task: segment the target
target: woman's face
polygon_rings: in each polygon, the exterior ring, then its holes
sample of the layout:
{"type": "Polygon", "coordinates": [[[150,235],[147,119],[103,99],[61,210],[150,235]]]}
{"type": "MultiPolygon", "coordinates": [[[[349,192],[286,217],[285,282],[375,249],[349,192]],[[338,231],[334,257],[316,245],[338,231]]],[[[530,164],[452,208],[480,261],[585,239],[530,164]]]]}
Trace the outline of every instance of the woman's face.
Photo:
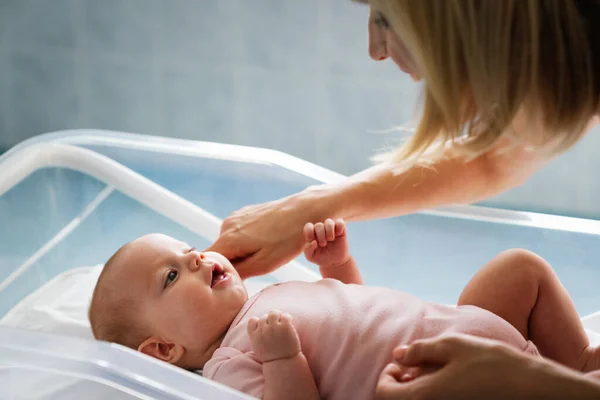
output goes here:
{"type": "Polygon", "coordinates": [[[415,64],[413,58],[404,44],[392,29],[384,15],[371,7],[370,12],[368,25],[369,39],[369,54],[372,59],[376,61],[381,61],[390,58],[395,62],[402,71],[410,75],[413,80],[419,80],[419,75],[415,64]]]}

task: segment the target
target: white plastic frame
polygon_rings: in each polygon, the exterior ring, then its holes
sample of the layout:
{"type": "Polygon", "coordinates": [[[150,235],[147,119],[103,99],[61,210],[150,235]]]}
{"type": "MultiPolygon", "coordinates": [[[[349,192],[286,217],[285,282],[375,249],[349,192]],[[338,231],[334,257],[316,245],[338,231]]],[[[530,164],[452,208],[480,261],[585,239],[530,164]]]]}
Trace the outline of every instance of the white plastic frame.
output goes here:
{"type": "MultiPolygon", "coordinates": [[[[120,132],[97,130],[67,130],[42,135],[24,142],[10,150],[0,158],[0,196],[6,189],[2,177],[6,171],[4,163],[21,151],[38,144],[51,145],[62,144],[75,146],[84,145],[104,145],[118,148],[135,149],[156,152],[221,159],[260,164],[275,165],[323,183],[338,183],[344,180],[346,176],[290,155],[274,150],[226,144],[142,135],[120,132]]],[[[453,205],[420,212],[424,214],[479,221],[575,232],[596,234],[600,234],[600,221],[528,212],[516,211],[469,205],[453,205]]],[[[79,160],[70,168],[85,168],[86,160],[79,160]]],[[[54,152],[55,161],[60,161],[61,155],[54,152]]],[[[51,161],[46,167],[54,166],[51,161]]]]}
{"type": "MultiPolygon", "coordinates": [[[[157,212],[211,241],[217,240],[222,220],[199,207],[130,169],[107,157],[79,146],[86,145],[99,145],[164,153],[273,165],[281,167],[323,183],[338,183],[347,177],[340,174],[284,153],[272,150],[224,144],[155,137],[116,132],[93,130],[77,130],[51,133],[26,141],[0,157],[0,196],[37,170],[50,167],[62,167],[85,173],[105,183],[107,187],[86,209],[52,238],[0,284],[0,292],[31,266],[37,260],[69,234],[115,189],[136,200],[157,212]]],[[[447,217],[594,234],[600,233],[600,221],[525,212],[521,212],[466,205],[451,205],[422,213],[447,217]]],[[[294,280],[314,281],[320,278],[317,273],[296,262],[292,262],[271,274],[280,281],[294,280]]]]}
{"type": "MultiPolygon", "coordinates": [[[[239,146],[171,139],[167,140],[131,134],[87,130],[60,132],[25,142],[0,157],[0,196],[39,169],[50,167],[62,167],[88,174],[105,183],[107,187],[73,220],[44,245],[8,278],[0,284],[0,291],[38,258],[72,231],[114,190],[118,190],[152,209],[211,241],[218,236],[221,220],[197,206],[109,158],[78,145],[104,145],[158,152],[234,160],[246,162],[276,165],[324,183],[335,183],[344,180],[344,176],[294,157],[276,151],[239,146]]],[[[450,206],[425,213],[440,216],[594,234],[600,233],[600,222],[573,218],[524,212],[508,211],[476,206],[450,206]]],[[[47,355],[53,369],[66,373],[72,370],[73,362],[86,364],[87,368],[106,369],[106,379],[112,380],[118,374],[118,381],[130,388],[139,387],[136,381],[151,387],[144,389],[155,395],[162,391],[166,398],[196,398],[190,393],[173,393],[170,387],[162,386],[165,370],[153,371],[144,376],[138,376],[134,371],[143,367],[148,360],[141,361],[136,353],[130,355],[135,368],[118,370],[117,365],[110,365],[109,355],[127,350],[107,345],[104,352],[88,353],[81,352],[81,360],[57,360],[55,356],[47,355]]],[[[46,355],[36,352],[40,339],[48,336],[33,332],[24,332],[0,327],[1,349],[5,355],[12,352],[8,360],[27,368],[37,365],[46,355]],[[9,343],[12,335],[30,338],[30,343],[21,343],[17,348],[9,343]]],[[[293,262],[273,274],[278,280],[314,280],[320,278],[317,274],[302,265],[293,262]]],[[[600,312],[582,319],[588,328],[600,329],[600,312]]],[[[187,379],[191,385],[201,384],[194,379],[169,370],[169,382],[173,383],[173,379],[187,379]]],[[[49,338],[49,343],[58,346],[72,346],[71,338],[49,338]]],[[[210,386],[218,395],[209,398],[223,398],[226,392],[232,398],[243,398],[225,389],[210,386]]]]}
{"type": "MultiPolygon", "coordinates": [[[[138,201],[151,209],[176,222],[210,241],[214,241],[219,236],[221,220],[201,208],[117,162],[107,157],[87,149],[67,144],[53,143],[41,143],[23,148],[0,164],[0,196],[37,170],[49,167],[58,167],[67,168],[87,174],[107,184],[107,188],[83,212],[29,259],[8,277],[0,283],[0,291],[22,274],[33,262],[63,239],[73,229],[110,194],[113,188],[138,201]]],[[[321,278],[319,274],[296,262],[292,261],[282,268],[272,273],[273,277],[281,281],[296,280],[313,281],[321,278]]]]}

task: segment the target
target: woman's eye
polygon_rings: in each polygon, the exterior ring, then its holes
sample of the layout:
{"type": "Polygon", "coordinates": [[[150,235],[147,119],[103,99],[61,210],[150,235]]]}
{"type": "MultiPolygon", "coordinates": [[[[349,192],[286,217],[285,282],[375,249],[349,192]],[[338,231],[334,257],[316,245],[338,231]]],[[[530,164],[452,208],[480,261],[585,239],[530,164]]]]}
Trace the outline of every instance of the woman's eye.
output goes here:
{"type": "Polygon", "coordinates": [[[375,25],[379,27],[380,28],[386,29],[390,26],[387,20],[382,14],[378,14],[375,18],[374,21],[375,25]]]}
{"type": "Polygon", "coordinates": [[[166,288],[167,287],[171,284],[172,284],[175,279],[177,278],[178,274],[179,273],[175,270],[173,270],[169,272],[166,279],[164,287],[166,288]]]}

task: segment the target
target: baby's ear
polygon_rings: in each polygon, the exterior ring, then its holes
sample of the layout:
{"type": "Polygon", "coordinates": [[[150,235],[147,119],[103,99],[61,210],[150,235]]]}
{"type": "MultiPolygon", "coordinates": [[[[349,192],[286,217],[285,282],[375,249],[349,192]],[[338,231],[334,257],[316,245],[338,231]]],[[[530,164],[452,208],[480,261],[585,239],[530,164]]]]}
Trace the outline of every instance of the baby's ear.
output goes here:
{"type": "Polygon", "coordinates": [[[180,345],[168,342],[156,336],[152,336],[140,344],[138,348],[138,351],[158,359],[172,364],[176,364],[181,359],[185,352],[185,349],[180,345]]]}

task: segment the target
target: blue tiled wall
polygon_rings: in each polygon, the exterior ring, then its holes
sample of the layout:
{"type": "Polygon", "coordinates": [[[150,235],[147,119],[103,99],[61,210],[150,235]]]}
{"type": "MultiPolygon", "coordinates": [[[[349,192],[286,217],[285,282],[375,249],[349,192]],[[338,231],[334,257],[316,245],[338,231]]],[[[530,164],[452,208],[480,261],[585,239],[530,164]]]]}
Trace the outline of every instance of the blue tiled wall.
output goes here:
{"type": "MultiPolygon", "coordinates": [[[[29,137],[53,130],[79,127],[108,129],[275,148],[349,175],[369,165],[368,157],[398,136],[380,132],[409,121],[420,89],[388,62],[376,63],[367,58],[366,7],[344,0],[0,0],[0,150],[29,137]]],[[[594,200],[600,192],[596,171],[600,171],[600,159],[594,149],[600,149],[600,134],[592,134],[581,144],[539,173],[524,186],[488,202],[496,206],[600,217],[600,204],[594,200]]]]}

